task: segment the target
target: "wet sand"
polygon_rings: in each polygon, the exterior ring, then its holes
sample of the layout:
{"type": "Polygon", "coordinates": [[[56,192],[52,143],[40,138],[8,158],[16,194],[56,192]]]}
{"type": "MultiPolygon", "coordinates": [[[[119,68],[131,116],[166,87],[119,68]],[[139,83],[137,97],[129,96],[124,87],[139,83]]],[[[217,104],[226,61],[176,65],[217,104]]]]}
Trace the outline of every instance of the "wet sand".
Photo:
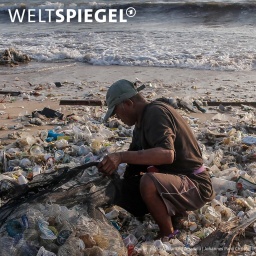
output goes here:
{"type": "MultiPolygon", "coordinates": [[[[102,66],[94,66],[82,63],[71,63],[67,62],[59,63],[35,63],[31,62],[25,66],[13,67],[1,67],[0,72],[0,87],[2,91],[19,91],[23,93],[19,96],[8,96],[0,95],[0,114],[1,126],[5,126],[10,127],[19,122],[18,117],[26,114],[30,114],[35,110],[42,110],[45,106],[60,111],[65,115],[73,113],[78,106],[59,106],[59,99],[83,99],[89,96],[92,98],[104,100],[107,88],[114,82],[119,79],[127,79],[132,81],[139,80],[147,85],[147,89],[143,92],[148,99],[152,99],[163,96],[168,97],[187,97],[209,101],[255,101],[256,89],[256,73],[252,71],[235,72],[180,69],[158,67],[102,66]],[[60,82],[62,86],[57,88],[54,82],[60,82]]],[[[214,112],[209,111],[205,114],[201,113],[191,115],[199,118],[203,121],[210,119],[214,112]]],[[[45,127],[40,126],[25,128],[32,132],[45,127]]],[[[4,138],[9,131],[7,130],[0,130],[0,139],[4,138]]]]}
{"type": "MultiPolygon", "coordinates": [[[[26,91],[31,91],[35,85],[56,82],[66,82],[80,85],[84,88],[78,92],[85,92],[91,89],[90,85],[94,83],[97,86],[108,86],[116,80],[123,78],[133,81],[137,78],[143,82],[151,82],[152,85],[157,87],[155,91],[160,94],[167,91],[174,96],[181,96],[185,93],[195,97],[210,97],[214,99],[223,99],[230,100],[234,98],[246,100],[255,97],[256,89],[256,73],[253,71],[242,71],[236,72],[182,69],[158,67],[114,66],[95,66],[82,63],[32,63],[23,66],[10,68],[0,68],[0,84],[2,90],[7,89],[26,91]],[[90,83],[88,87],[86,87],[86,83],[90,83]]],[[[57,93],[69,93],[61,96],[72,96],[76,95],[77,89],[69,86],[65,88],[58,88],[57,93]]]]}

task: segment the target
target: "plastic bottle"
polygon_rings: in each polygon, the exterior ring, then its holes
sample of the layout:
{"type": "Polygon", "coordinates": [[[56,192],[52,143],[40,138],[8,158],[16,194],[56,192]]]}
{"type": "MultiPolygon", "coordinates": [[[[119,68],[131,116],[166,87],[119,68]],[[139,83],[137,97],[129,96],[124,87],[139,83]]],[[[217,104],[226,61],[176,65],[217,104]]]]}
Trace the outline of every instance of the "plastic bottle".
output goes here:
{"type": "Polygon", "coordinates": [[[60,245],[63,245],[69,237],[70,236],[72,232],[71,230],[63,229],[59,232],[57,239],[57,243],[60,245]]]}
{"type": "Polygon", "coordinates": [[[20,166],[26,168],[30,166],[31,166],[32,163],[31,162],[28,158],[23,158],[20,162],[20,166]]]}
{"type": "Polygon", "coordinates": [[[206,209],[205,214],[205,218],[212,222],[217,223],[221,222],[221,214],[219,212],[215,211],[215,209],[213,207],[209,206],[206,209]]]}
{"type": "Polygon", "coordinates": [[[117,218],[119,214],[119,211],[116,209],[114,209],[109,212],[105,214],[106,218],[110,220],[117,218]]]}
{"type": "Polygon", "coordinates": [[[46,130],[42,130],[40,133],[39,137],[44,141],[47,139],[48,135],[48,131],[46,130]]]}
{"type": "Polygon", "coordinates": [[[48,170],[45,172],[51,172],[53,167],[54,167],[55,159],[53,157],[49,157],[46,162],[46,165],[48,170]]]}
{"type": "Polygon", "coordinates": [[[55,142],[55,146],[59,149],[62,149],[68,146],[68,141],[64,139],[60,139],[62,140],[58,140],[55,142]]]}
{"type": "Polygon", "coordinates": [[[11,167],[19,166],[20,164],[20,160],[18,159],[12,159],[14,160],[9,160],[8,162],[8,166],[11,167]]]}
{"type": "Polygon", "coordinates": [[[21,174],[19,174],[18,177],[18,181],[19,185],[23,185],[28,183],[28,180],[21,174]]]}
{"type": "Polygon", "coordinates": [[[55,240],[57,237],[52,230],[49,229],[49,223],[46,221],[42,219],[43,218],[39,216],[38,219],[38,226],[41,232],[41,236],[39,236],[43,239],[48,240],[55,240]]]}
{"type": "Polygon", "coordinates": [[[74,134],[74,138],[75,142],[82,141],[89,141],[92,135],[91,131],[90,130],[86,125],[84,128],[84,130],[82,130],[76,126],[74,126],[73,129],[74,134]]]}
{"type": "Polygon", "coordinates": [[[214,198],[211,202],[212,207],[219,213],[220,213],[223,219],[227,220],[232,217],[235,217],[235,215],[230,208],[227,207],[217,200],[215,199],[214,198]]]}
{"type": "Polygon", "coordinates": [[[255,217],[256,215],[256,208],[252,208],[254,209],[250,209],[250,210],[246,212],[246,216],[250,218],[255,217]]]}
{"type": "Polygon", "coordinates": [[[160,240],[155,240],[153,244],[156,248],[157,250],[161,250],[166,251],[167,248],[168,250],[168,247],[160,240]]]}
{"type": "Polygon", "coordinates": [[[63,150],[57,150],[56,152],[55,150],[54,157],[56,161],[60,161],[62,158],[63,160],[63,158],[65,154],[63,150]]]}
{"type": "Polygon", "coordinates": [[[43,154],[44,150],[40,145],[33,145],[30,149],[30,154],[33,155],[38,155],[43,154]]]}
{"type": "Polygon", "coordinates": [[[82,145],[81,145],[78,150],[78,155],[80,156],[84,156],[90,153],[90,148],[88,146],[82,145]]]}
{"type": "Polygon", "coordinates": [[[89,153],[85,156],[82,157],[80,163],[83,164],[90,162],[95,161],[96,157],[94,156],[92,152],[89,153]]]}
{"type": "Polygon", "coordinates": [[[56,254],[52,252],[48,251],[42,246],[41,246],[39,250],[40,251],[38,251],[36,256],[56,256],[56,254]]]}
{"type": "Polygon", "coordinates": [[[252,207],[255,207],[256,205],[255,199],[253,199],[250,195],[249,197],[245,199],[248,204],[252,207]]]}
{"type": "Polygon", "coordinates": [[[190,230],[191,231],[195,231],[197,229],[197,225],[196,222],[193,222],[185,220],[183,221],[182,222],[183,227],[190,230]]]}
{"type": "Polygon", "coordinates": [[[155,254],[157,250],[156,248],[153,244],[152,242],[146,242],[142,243],[142,244],[140,248],[141,253],[144,255],[154,255],[154,252],[155,254]]]}
{"type": "Polygon", "coordinates": [[[211,178],[213,187],[216,192],[217,193],[218,193],[229,190],[234,191],[235,191],[237,190],[237,186],[236,182],[228,180],[227,180],[220,178],[213,177],[211,178]]]}
{"type": "Polygon", "coordinates": [[[192,234],[191,233],[188,237],[188,242],[190,249],[192,247],[201,241],[202,240],[198,237],[192,234]]]}
{"type": "Polygon", "coordinates": [[[37,174],[38,176],[42,171],[42,170],[41,166],[37,165],[35,165],[32,170],[33,176],[34,178],[37,174]]]}
{"type": "Polygon", "coordinates": [[[132,234],[129,234],[128,236],[123,239],[124,244],[127,248],[128,245],[133,245],[135,246],[138,242],[137,238],[132,234]]]}

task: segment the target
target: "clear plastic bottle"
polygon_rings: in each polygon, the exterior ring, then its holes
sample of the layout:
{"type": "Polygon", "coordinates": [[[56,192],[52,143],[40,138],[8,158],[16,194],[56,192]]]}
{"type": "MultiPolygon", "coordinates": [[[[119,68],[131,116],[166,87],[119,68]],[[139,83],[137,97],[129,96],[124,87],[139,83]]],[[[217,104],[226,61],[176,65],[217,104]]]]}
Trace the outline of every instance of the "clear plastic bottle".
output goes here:
{"type": "Polygon", "coordinates": [[[21,158],[20,165],[20,166],[26,168],[30,166],[31,166],[32,163],[31,162],[28,158],[23,158],[22,160],[21,158]]]}
{"type": "Polygon", "coordinates": [[[81,145],[78,150],[78,155],[80,156],[84,156],[88,154],[89,152],[90,154],[90,148],[88,146],[82,145],[81,145]]]}
{"type": "Polygon", "coordinates": [[[63,150],[57,150],[56,152],[55,150],[54,157],[57,162],[58,161],[62,160],[65,154],[63,150]]]}
{"type": "Polygon", "coordinates": [[[105,214],[106,218],[110,220],[112,220],[118,217],[119,213],[120,212],[116,209],[112,209],[111,211],[105,214]]]}
{"type": "Polygon", "coordinates": [[[220,178],[213,177],[211,178],[213,187],[216,192],[217,193],[218,193],[229,190],[234,191],[238,190],[237,189],[237,183],[233,181],[227,180],[220,178]]]}
{"type": "Polygon", "coordinates": [[[68,146],[68,141],[64,139],[60,139],[62,140],[58,140],[55,142],[55,146],[59,149],[62,149],[68,146]]]}
{"type": "Polygon", "coordinates": [[[135,246],[138,242],[137,238],[132,234],[129,234],[128,236],[123,239],[123,241],[126,247],[129,245],[133,245],[135,246]]]}
{"type": "Polygon", "coordinates": [[[38,251],[36,256],[56,256],[56,254],[47,250],[42,246],[41,246],[39,250],[40,251],[38,251]]]}
{"type": "Polygon", "coordinates": [[[39,155],[44,153],[44,149],[39,145],[38,145],[34,144],[36,145],[31,146],[30,150],[30,154],[33,155],[39,155]]]}
{"type": "Polygon", "coordinates": [[[81,158],[81,164],[83,164],[97,160],[96,159],[96,155],[95,157],[91,151],[90,153],[89,153],[85,156],[81,158]]]}
{"type": "Polygon", "coordinates": [[[20,172],[18,175],[18,181],[19,185],[23,185],[28,183],[28,181],[20,172]]]}
{"type": "Polygon", "coordinates": [[[42,167],[38,165],[35,165],[32,170],[33,174],[33,177],[35,177],[35,176],[40,174],[42,171],[42,167]]]}
{"type": "Polygon", "coordinates": [[[48,135],[48,131],[47,130],[43,130],[39,133],[41,134],[39,135],[42,140],[45,141],[47,139],[48,135]]]}
{"type": "Polygon", "coordinates": [[[82,130],[76,126],[73,127],[74,137],[74,141],[76,142],[81,141],[85,141],[89,142],[90,138],[91,138],[92,134],[90,130],[86,125],[83,130],[82,130]]]}
{"type": "Polygon", "coordinates": [[[215,211],[215,209],[213,207],[209,206],[207,206],[205,213],[205,218],[211,222],[218,223],[222,222],[221,221],[221,214],[219,212],[215,211]]]}
{"type": "Polygon", "coordinates": [[[43,219],[43,218],[39,216],[38,219],[38,226],[41,232],[40,238],[41,237],[42,239],[49,240],[55,240],[57,237],[52,230],[49,229],[49,223],[43,219]]]}
{"type": "Polygon", "coordinates": [[[140,248],[140,252],[144,255],[154,255],[154,252],[155,254],[157,250],[153,243],[154,242],[146,242],[142,243],[142,244],[140,248]]]}

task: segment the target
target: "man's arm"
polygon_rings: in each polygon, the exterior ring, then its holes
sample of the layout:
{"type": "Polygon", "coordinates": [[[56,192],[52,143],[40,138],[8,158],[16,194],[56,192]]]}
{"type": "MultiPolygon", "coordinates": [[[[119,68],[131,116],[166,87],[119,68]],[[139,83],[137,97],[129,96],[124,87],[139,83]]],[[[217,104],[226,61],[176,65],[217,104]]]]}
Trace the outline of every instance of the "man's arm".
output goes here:
{"type": "Polygon", "coordinates": [[[153,148],[144,150],[134,151],[128,151],[109,154],[109,155],[105,156],[103,160],[98,164],[99,171],[105,173],[106,175],[110,175],[116,170],[117,170],[119,164],[122,163],[134,164],[149,165],[154,165],[171,164],[174,160],[174,151],[172,150],[166,149],[159,147],[155,148],[153,148]]]}

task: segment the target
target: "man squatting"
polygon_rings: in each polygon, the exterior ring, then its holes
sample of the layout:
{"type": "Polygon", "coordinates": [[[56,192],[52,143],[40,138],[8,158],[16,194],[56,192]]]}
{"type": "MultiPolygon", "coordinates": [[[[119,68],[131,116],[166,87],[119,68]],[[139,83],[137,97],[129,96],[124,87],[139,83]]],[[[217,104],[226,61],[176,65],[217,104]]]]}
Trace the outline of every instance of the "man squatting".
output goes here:
{"type": "Polygon", "coordinates": [[[178,112],[164,100],[159,99],[149,102],[139,93],[132,82],[122,79],[111,85],[106,94],[106,99],[108,110],[105,117],[106,122],[110,116],[115,116],[125,124],[131,126],[135,125],[132,141],[128,150],[121,152],[111,153],[105,156],[98,166],[99,170],[106,175],[110,175],[118,169],[119,164],[123,163],[127,163],[121,190],[121,200],[117,204],[125,209],[137,217],[150,213],[160,228],[160,238],[173,238],[178,231],[174,229],[174,217],[181,216],[186,216],[186,212],[195,210],[200,208],[207,202],[211,201],[215,196],[209,174],[203,165],[202,154],[196,139],[192,131],[186,122],[178,112]]]}

